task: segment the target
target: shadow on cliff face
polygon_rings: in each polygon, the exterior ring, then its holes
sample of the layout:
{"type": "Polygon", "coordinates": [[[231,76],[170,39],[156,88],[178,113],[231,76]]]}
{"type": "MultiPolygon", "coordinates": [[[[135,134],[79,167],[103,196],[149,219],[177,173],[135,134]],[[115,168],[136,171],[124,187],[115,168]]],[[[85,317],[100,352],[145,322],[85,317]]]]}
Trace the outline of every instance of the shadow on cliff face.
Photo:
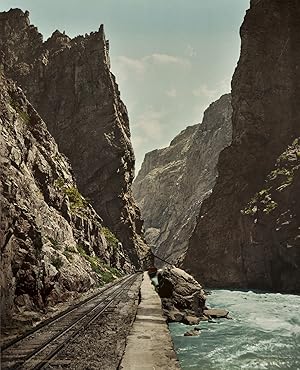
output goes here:
{"type": "Polygon", "coordinates": [[[135,267],[140,267],[141,261],[149,252],[142,235],[142,223],[139,210],[132,196],[131,185],[133,178],[135,160],[131,142],[127,110],[120,98],[120,93],[114,76],[110,71],[109,44],[105,37],[103,25],[96,31],[84,36],[78,36],[72,39],[65,34],[57,31],[45,42],[35,26],[30,25],[29,15],[16,8],[0,14],[0,62],[6,75],[16,81],[26,92],[27,97],[41,116],[59,146],[59,150],[69,157],[77,182],[79,191],[89,199],[107,227],[113,231],[121,242],[135,267]]]}
{"type": "Polygon", "coordinates": [[[0,121],[1,125],[0,146],[0,206],[1,210],[0,231],[1,261],[1,325],[10,325],[12,317],[30,321],[30,317],[37,317],[37,312],[41,313],[50,306],[69,299],[89,289],[106,283],[133,269],[126,254],[111,231],[103,227],[101,218],[78,190],[67,159],[59,152],[56,143],[49,133],[45,124],[26,98],[22,90],[0,73],[0,121]]]}
{"type": "MultiPolygon", "coordinates": [[[[196,226],[190,239],[187,253],[183,263],[184,268],[190,269],[195,277],[211,287],[244,288],[255,288],[288,292],[300,292],[300,287],[298,234],[300,222],[299,215],[299,182],[298,169],[294,169],[292,176],[290,166],[280,171],[278,159],[299,135],[300,111],[299,107],[300,89],[300,71],[299,67],[300,51],[300,9],[298,0],[284,1],[263,0],[265,1],[252,1],[241,28],[241,55],[232,80],[233,137],[231,146],[222,151],[218,163],[219,176],[211,195],[202,205],[196,226]],[[273,188],[279,178],[290,177],[284,186],[273,188]],[[253,218],[243,212],[254,199],[253,206],[253,218]],[[277,180],[271,181],[272,171],[277,171],[277,180]],[[284,222],[292,222],[290,227],[285,227],[284,222]]],[[[293,155],[291,162],[298,161],[297,156],[293,155]]]]}

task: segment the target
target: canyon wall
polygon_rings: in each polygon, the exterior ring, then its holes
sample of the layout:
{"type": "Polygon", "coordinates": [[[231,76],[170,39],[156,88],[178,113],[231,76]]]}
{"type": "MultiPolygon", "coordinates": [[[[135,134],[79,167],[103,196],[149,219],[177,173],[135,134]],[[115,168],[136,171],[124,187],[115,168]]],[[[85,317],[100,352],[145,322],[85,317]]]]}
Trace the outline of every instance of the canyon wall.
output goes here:
{"type": "Polygon", "coordinates": [[[102,25],[98,31],[71,39],[64,33],[57,31],[45,42],[35,26],[30,25],[29,14],[18,9],[12,9],[0,14],[0,64],[6,75],[14,80],[19,84],[34,107],[44,120],[50,132],[58,144],[59,150],[69,158],[76,178],[79,190],[89,199],[105,224],[114,232],[121,241],[134,265],[138,268],[149,252],[142,236],[142,223],[139,210],[132,196],[131,185],[134,175],[134,154],[132,149],[127,111],[121,99],[114,75],[110,72],[109,51],[109,43],[105,37],[102,25]]]}
{"type": "Polygon", "coordinates": [[[215,287],[235,287],[269,289],[293,292],[300,292],[300,237],[299,176],[299,142],[295,139],[299,136],[300,108],[299,104],[300,92],[300,0],[269,0],[259,1],[252,1],[241,28],[241,54],[232,82],[233,130],[232,144],[221,153],[218,164],[218,179],[210,197],[203,202],[196,227],[190,240],[186,257],[183,264],[195,277],[208,286],[215,287]]]}
{"type": "Polygon", "coordinates": [[[153,151],[146,154],[140,171],[133,185],[133,190],[145,221],[146,238],[149,244],[153,245],[153,250],[155,254],[171,263],[179,262],[183,259],[188,245],[189,238],[195,226],[198,213],[202,202],[210,193],[215,183],[217,174],[216,165],[220,151],[231,143],[231,117],[232,111],[230,94],[222,96],[218,101],[211,104],[204,114],[203,122],[187,128],[172,140],[169,147],[153,151]]]}
{"type": "Polygon", "coordinates": [[[56,143],[49,133],[45,124],[25,96],[22,90],[0,73],[0,230],[1,264],[0,280],[1,286],[1,325],[8,325],[13,315],[27,311],[39,311],[98,285],[103,284],[117,276],[122,272],[130,272],[133,268],[126,254],[112,233],[102,226],[102,220],[89,203],[79,192],[75,183],[68,160],[59,151],[56,143]]]}

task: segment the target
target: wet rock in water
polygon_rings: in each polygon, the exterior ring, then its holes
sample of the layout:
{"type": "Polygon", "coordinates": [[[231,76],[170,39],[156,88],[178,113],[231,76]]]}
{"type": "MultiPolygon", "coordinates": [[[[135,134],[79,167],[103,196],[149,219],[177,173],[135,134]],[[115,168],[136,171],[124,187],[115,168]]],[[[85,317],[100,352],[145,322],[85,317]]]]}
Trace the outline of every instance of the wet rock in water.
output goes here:
{"type": "Polygon", "coordinates": [[[200,330],[192,329],[194,330],[187,331],[185,334],[184,332],[184,336],[197,336],[201,333],[200,330]]]}
{"type": "Polygon", "coordinates": [[[185,315],[182,319],[181,321],[185,324],[190,325],[195,325],[199,324],[200,320],[200,318],[196,316],[190,315],[185,315]]]}
{"type": "Polygon", "coordinates": [[[203,311],[203,314],[209,318],[227,318],[229,313],[230,312],[224,309],[208,309],[203,311]]]}
{"type": "Polygon", "coordinates": [[[184,316],[184,314],[178,310],[176,309],[174,310],[170,310],[168,313],[168,315],[169,321],[174,322],[172,321],[177,322],[181,322],[183,320],[184,316]]]}
{"type": "Polygon", "coordinates": [[[157,291],[161,298],[164,312],[169,322],[175,321],[178,322],[182,322],[191,325],[197,325],[199,322],[205,308],[205,296],[201,285],[190,275],[178,268],[174,267],[168,267],[159,271],[158,276],[158,286],[157,291]]]}

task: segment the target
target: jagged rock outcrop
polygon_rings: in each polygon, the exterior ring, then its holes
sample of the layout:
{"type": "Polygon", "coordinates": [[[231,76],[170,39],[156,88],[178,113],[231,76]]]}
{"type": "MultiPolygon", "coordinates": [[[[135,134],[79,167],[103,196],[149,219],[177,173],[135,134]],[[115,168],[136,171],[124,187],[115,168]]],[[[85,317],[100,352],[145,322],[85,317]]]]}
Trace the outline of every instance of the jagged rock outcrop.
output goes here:
{"type": "Polygon", "coordinates": [[[24,310],[31,311],[41,310],[60,301],[65,300],[75,292],[82,292],[105,281],[119,272],[114,267],[121,271],[130,271],[132,267],[124,252],[108,229],[102,228],[102,220],[79,192],[74,180],[69,163],[65,157],[59,153],[56,143],[49,133],[44,122],[26,98],[22,90],[0,73],[0,225],[1,271],[0,275],[1,291],[1,325],[9,324],[11,316],[24,310]]]}
{"type": "Polygon", "coordinates": [[[193,325],[198,324],[201,318],[203,318],[203,313],[205,306],[206,297],[201,285],[190,275],[178,268],[174,267],[173,268],[167,267],[158,271],[158,282],[157,291],[161,298],[162,302],[163,311],[169,322],[175,321],[193,325]]]}
{"type": "Polygon", "coordinates": [[[211,191],[214,185],[217,174],[216,165],[220,151],[231,143],[231,115],[232,111],[230,94],[222,96],[219,100],[211,104],[204,114],[203,123],[188,127],[177,136],[167,148],[156,150],[146,154],[142,167],[133,185],[134,195],[137,200],[145,221],[146,237],[149,244],[155,245],[154,251],[157,255],[170,262],[182,259],[186,251],[189,238],[195,226],[200,207],[203,200],[211,191]]]}
{"type": "Polygon", "coordinates": [[[30,25],[28,12],[24,13],[17,8],[0,14],[0,63],[6,75],[14,79],[22,87],[31,103],[45,121],[50,132],[58,144],[60,150],[69,158],[77,180],[79,190],[90,199],[94,207],[102,218],[105,225],[111,228],[124,245],[132,262],[137,266],[148,251],[141,235],[142,223],[139,210],[132,196],[131,185],[134,175],[134,156],[131,143],[128,117],[126,108],[121,99],[114,75],[110,72],[109,51],[109,44],[104,35],[103,26],[96,32],[72,39],[63,33],[56,30],[47,41],[43,42],[42,36],[34,26],[30,25]]]}
{"type": "Polygon", "coordinates": [[[299,235],[300,237],[298,154],[294,141],[299,135],[300,109],[299,103],[300,95],[300,5],[299,0],[267,0],[263,1],[252,1],[241,29],[242,46],[240,59],[232,81],[233,131],[232,145],[224,150],[220,155],[218,166],[219,176],[211,196],[203,203],[197,225],[190,241],[188,250],[183,266],[191,271],[194,276],[205,284],[211,286],[260,288],[294,292],[300,292],[300,252],[299,235]],[[284,161],[283,174],[279,171],[284,160],[278,158],[281,154],[289,158],[284,161]],[[245,215],[245,211],[249,210],[249,203],[254,215],[245,215]],[[287,186],[281,183],[285,176],[287,186]],[[287,149],[289,145],[293,145],[293,149],[287,149]]]}

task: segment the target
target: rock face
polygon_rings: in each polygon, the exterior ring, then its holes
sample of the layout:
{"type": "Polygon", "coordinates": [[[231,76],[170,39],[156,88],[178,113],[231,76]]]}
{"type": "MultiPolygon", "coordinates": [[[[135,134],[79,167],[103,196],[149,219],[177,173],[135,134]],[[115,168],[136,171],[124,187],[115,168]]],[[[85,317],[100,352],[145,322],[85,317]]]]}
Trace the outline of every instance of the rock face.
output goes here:
{"type": "Polygon", "coordinates": [[[60,150],[69,158],[77,180],[79,190],[90,199],[94,207],[102,218],[105,225],[111,229],[122,242],[131,260],[136,266],[140,266],[140,260],[149,252],[141,236],[142,224],[139,211],[131,194],[131,185],[134,175],[134,156],[131,143],[128,117],[126,108],[121,99],[114,75],[110,72],[109,51],[109,44],[104,34],[102,25],[97,32],[71,39],[64,33],[57,31],[45,42],[35,26],[30,25],[28,15],[17,8],[0,14],[0,63],[6,75],[14,79],[22,88],[30,101],[46,123],[50,132],[58,144],[60,150]]]}
{"type": "Polygon", "coordinates": [[[155,251],[157,255],[170,262],[182,259],[186,251],[190,235],[195,226],[201,203],[210,193],[214,185],[217,174],[216,165],[220,151],[231,143],[231,115],[232,111],[230,94],[226,94],[209,106],[205,112],[202,124],[195,125],[187,128],[178,135],[167,148],[156,150],[146,154],[142,167],[133,185],[134,195],[141,209],[145,221],[146,237],[149,244],[155,245],[155,251]]]}
{"type": "Polygon", "coordinates": [[[56,143],[47,130],[46,126],[20,89],[0,73],[0,208],[1,216],[0,225],[1,271],[0,277],[1,287],[1,318],[3,324],[8,324],[12,314],[26,310],[40,310],[67,298],[74,292],[82,292],[97,284],[105,282],[117,272],[112,266],[127,272],[132,268],[122,249],[109,231],[101,226],[102,220],[78,191],[67,159],[59,153],[56,143]]]}
{"type": "Polygon", "coordinates": [[[169,321],[175,321],[193,325],[198,324],[205,308],[205,302],[206,298],[200,284],[190,275],[178,268],[172,268],[168,267],[158,272],[158,282],[159,284],[157,289],[162,301],[163,310],[169,321]]]}
{"type": "Polygon", "coordinates": [[[256,254],[262,258],[259,263],[257,256],[253,262],[253,258],[252,253],[245,251],[245,258],[252,262],[247,265],[247,275],[261,273],[262,278],[266,277],[270,287],[277,290],[300,292],[299,274],[300,256],[300,140],[300,136],[279,156],[274,167],[268,175],[263,186],[251,199],[242,211],[243,221],[249,227],[251,240],[253,245],[252,249],[256,250],[256,254]]]}
{"type": "Polygon", "coordinates": [[[184,266],[190,270],[195,277],[210,286],[241,287],[279,290],[289,292],[300,292],[300,259],[299,172],[298,168],[299,162],[298,142],[293,141],[299,136],[300,106],[300,70],[299,66],[300,54],[300,8],[298,0],[280,1],[252,1],[241,29],[242,46],[240,59],[232,81],[233,131],[233,143],[221,153],[218,164],[219,175],[212,194],[203,204],[195,230],[190,240],[184,266]]]}

